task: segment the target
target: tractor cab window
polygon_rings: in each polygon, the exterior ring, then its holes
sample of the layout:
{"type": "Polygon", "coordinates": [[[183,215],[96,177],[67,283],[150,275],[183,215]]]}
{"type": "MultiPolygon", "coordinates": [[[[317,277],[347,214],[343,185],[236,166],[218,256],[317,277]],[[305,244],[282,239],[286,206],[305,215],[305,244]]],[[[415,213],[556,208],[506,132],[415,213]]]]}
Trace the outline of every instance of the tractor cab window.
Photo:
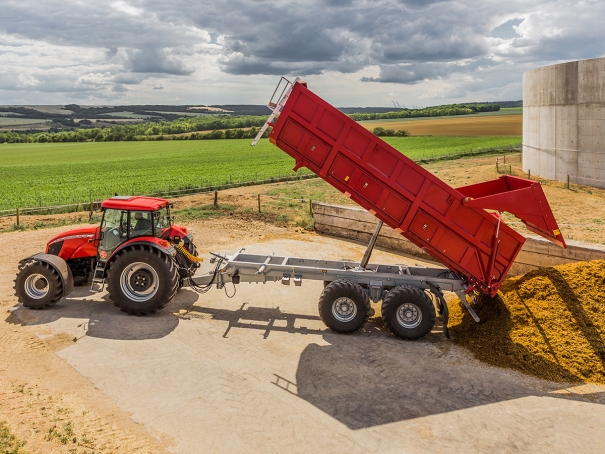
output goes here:
{"type": "Polygon", "coordinates": [[[130,211],[129,232],[129,237],[132,238],[137,236],[150,235],[152,234],[152,228],[153,224],[152,219],[152,211],[130,211]]]}
{"type": "MultiPolygon", "coordinates": [[[[102,238],[100,242],[99,248],[107,257],[107,252],[111,252],[118,245],[127,238],[127,230],[125,227],[127,226],[128,212],[114,209],[106,209],[103,215],[103,219],[101,225],[102,238]]],[[[103,259],[103,254],[100,255],[103,259]]]]}
{"type": "Polygon", "coordinates": [[[169,228],[171,225],[169,206],[166,206],[154,212],[153,220],[154,218],[155,235],[159,237],[164,229],[169,228]]]}

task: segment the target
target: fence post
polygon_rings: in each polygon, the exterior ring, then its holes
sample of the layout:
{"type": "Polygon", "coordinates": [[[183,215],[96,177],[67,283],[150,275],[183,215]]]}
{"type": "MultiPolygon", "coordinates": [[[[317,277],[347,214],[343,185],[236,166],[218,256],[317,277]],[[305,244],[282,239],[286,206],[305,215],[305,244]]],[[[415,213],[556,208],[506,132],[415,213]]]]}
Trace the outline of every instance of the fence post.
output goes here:
{"type": "Polygon", "coordinates": [[[506,155],[504,155],[503,158],[503,163],[506,164],[506,155]]]}
{"type": "Polygon", "coordinates": [[[570,175],[567,175],[567,189],[570,189],[570,175]]]}
{"type": "Polygon", "coordinates": [[[500,158],[497,158],[496,163],[496,168],[498,174],[499,172],[499,161],[498,159],[500,158]]]}
{"type": "Polygon", "coordinates": [[[313,215],[312,204],[312,199],[309,199],[309,212],[311,216],[313,215]]]}
{"type": "Polygon", "coordinates": [[[92,218],[93,212],[93,205],[91,200],[90,205],[89,218],[89,222],[92,218]]]}
{"type": "Polygon", "coordinates": [[[512,165],[509,165],[509,175],[512,175],[512,165]]]}
{"type": "Polygon", "coordinates": [[[16,224],[18,228],[20,223],[19,220],[19,209],[17,206],[16,211],[16,224]]]}
{"type": "Polygon", "coordinates": [[[532,180],[531,179],[531,169],[528,169],[528,179],[532,180]]]}
{"type": "Polygon", "coordinates": [[[261,213],[261,196],[259,193],[257,197],[258,199],[258,212],[261,213]]]}
{"type": "Polygon", "coordinates": [[[214,195],[214,207],[218,208],[218,191],[215,190],[214,195]]]}

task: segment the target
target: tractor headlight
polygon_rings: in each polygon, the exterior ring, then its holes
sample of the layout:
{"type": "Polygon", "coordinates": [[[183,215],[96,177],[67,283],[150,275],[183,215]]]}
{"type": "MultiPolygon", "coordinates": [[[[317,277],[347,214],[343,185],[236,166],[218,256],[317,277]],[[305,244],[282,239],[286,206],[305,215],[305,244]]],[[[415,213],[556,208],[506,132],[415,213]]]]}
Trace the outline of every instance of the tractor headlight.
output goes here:
{"type": "Polygon", "coordinates": [[[48,247],[48,254],[54,255],[58,256],[61,250],[64,243],[64,241],[59,241],[52,244],[48,247]]]}

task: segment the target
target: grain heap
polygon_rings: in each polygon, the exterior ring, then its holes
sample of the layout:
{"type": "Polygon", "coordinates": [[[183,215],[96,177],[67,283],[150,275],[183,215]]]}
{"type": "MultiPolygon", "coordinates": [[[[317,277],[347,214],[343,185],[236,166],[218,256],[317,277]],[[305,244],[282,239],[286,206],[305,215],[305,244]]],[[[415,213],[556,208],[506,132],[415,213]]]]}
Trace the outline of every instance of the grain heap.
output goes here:
{"type": "Polygon", "coordinates": [[[605,260],[598,260],[563,265],[531,271],[523,276],[510,278],[504,282],[496,298],[481,297],[475,310],[481,319],[481,323],[476,323],[458,301],[450,303],[450,328],[454,342],[467,348],[479,359],[493,365],[515,369],[539,377],[555,381],[596,383],[605,384],[605,260]]]}

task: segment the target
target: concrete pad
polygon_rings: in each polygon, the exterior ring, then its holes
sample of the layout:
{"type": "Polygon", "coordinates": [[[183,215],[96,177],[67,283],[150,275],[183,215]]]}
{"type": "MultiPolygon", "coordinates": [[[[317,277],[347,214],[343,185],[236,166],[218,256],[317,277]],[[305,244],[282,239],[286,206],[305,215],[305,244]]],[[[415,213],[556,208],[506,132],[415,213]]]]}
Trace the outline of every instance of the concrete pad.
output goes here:
{"type": "MultiPolygon", "coordinates": [[[[178,443],[173,450],[180,453],[369,452],[393,453],[442,452],[513,452],[576,453],[605,451],[605,387],[593,387],[577,392],[480,363],[445,339],[439,326],[421,342],[401,342],[371,324],[355,335],[338,335],[328,331],[319,319],[316,305],[323,283],[306,281],[299,287],[278,284],[239,284],[236,295],[230,299],[225,291],[213,289],[202,295],[183,288],[165,310],[148,317],[132,317],[118,311],[103,294],[92,294],[82,287],[49,311],[34,311],[18,307],[13,313],[16,320],[40,327],[40,332],[67,332],[80,339],[73,345],[58,354],[152,433],[173,437],[178,443]]],[[[333,259],[362,257],[364,246],[321,237],[314,242],[281,240],[246,247],[247,251],[333,259]]],[[[417,263],[419,259],[408,259],[377,250],[373,261],[417,263]]]]}

